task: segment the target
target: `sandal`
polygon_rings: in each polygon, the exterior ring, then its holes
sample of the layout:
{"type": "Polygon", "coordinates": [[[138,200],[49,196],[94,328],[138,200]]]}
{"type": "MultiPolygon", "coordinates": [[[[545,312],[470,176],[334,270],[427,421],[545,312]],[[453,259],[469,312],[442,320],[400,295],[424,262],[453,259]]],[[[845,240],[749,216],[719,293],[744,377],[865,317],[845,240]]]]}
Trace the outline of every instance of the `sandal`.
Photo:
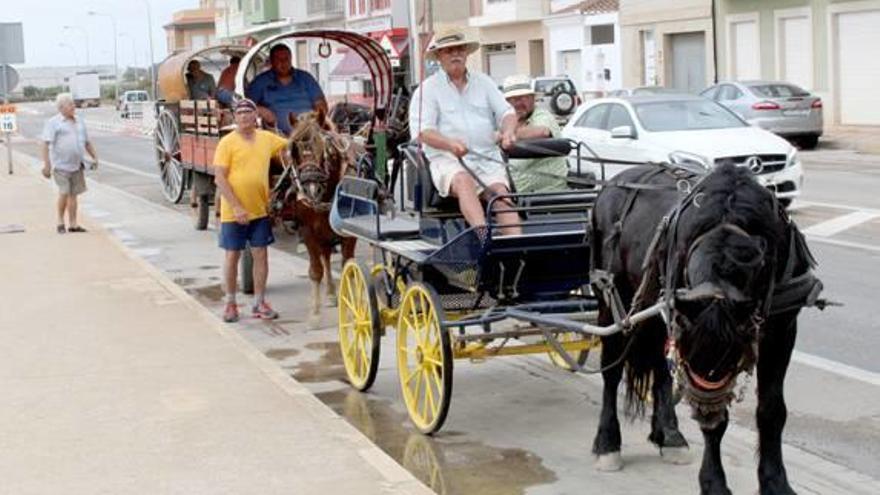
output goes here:
{"type": "Polygon", "coordinates": [[[87,230],[80,226],[74,226],[67,229],[68,232],[75,233],[82,233],[87,232],[87,230]]]}
{"type": "Polygon", "coordinates": [[[64,224],[58,224],[56,230],[58,234],[63,234],[67,232],[67,231],[64,224]]]}

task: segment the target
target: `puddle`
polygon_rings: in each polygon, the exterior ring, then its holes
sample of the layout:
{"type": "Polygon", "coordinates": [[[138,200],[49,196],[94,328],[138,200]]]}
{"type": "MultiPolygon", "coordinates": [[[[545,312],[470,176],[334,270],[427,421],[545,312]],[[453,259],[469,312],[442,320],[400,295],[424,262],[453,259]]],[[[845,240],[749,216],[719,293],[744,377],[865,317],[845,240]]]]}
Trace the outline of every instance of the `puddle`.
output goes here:
{"type": "Polygon", "coordinates": [[[198,267],[199,270],[213,270],[221,268],[219,266],[211,265],[203,265],[198,267]]]}
{"type": "Polygon", "coordinates": [[[220,284],[196,288],[192,288],[186,289],[188,293],[192,294],[198,299],[214,302],[218,302],[223,300],[225,293],[220,284]]]}
{"type": "Polygon", "coordinates": [[[265,355],[270,358],[274,360],[281,361],[288,358],[296,356],[301,353],[296,349],[270,349],[265,351],[265,355]]]}
{"type": "Polygon", "coordinates": [[[338,342],[320,342],[308,344],[304,347],[311,350],[324,351],[322,356],[316,361],[297,363],[293,368],[292,376],[298,381],[306,383],[314,383],[338,381],[346,382],[346,374],[338,342]]]}
{"type": "Polygon", "coordinates": [[[557,481],[556,474],[544,467],[541,458],[527,451],[519,449],[496,448],[478,442],[460,439],[460,433],[442,431],[433,437],[423,435],[411,428],[407,415],[391,407],[387,401],[350,389],[314,394],[323,402],[347,420],[373,442],[436,493],[442,495],[494,495],[523,494],[529,487],[557,481]]]}
{"type": "Polygon", "coordinates": [[[197,280],[197,279],[189,277],[176,277],[172,279],[174,283],[181,286],[185,288],[193,285],[197,280]]]}

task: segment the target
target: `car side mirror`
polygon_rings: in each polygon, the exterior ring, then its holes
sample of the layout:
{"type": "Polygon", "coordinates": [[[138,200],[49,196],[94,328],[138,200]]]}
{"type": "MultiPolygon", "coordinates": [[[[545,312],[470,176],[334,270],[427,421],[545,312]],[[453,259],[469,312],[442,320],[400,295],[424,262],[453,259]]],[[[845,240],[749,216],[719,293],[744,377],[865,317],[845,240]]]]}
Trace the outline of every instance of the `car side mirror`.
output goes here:
{"type": "Polygon", "coordinates": [[[627,125],[628,126],[622,126],[616,127],[611,130],[611,139],[637,139],[637,135],[635,131],[632,127],[627,125]]]}

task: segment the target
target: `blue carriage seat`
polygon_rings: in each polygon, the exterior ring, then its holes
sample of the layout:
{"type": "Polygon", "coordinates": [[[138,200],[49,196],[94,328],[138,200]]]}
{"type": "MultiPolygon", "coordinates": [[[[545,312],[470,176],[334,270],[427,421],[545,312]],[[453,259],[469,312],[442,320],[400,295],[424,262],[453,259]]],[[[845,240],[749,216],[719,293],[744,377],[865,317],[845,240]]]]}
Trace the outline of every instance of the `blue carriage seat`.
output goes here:
{"type": "Polygon", "coordinates": [[[403,239],[417,236],[419,232],[419,221],[402,216],[389,216],[381,212],[380,201],[380,186],[373,180],[350,176],[345,176],[338,186],[330,215],[331,225],[336,232],[342,235],[353,235],[375,240],[403,239]]]}
{"type": "Polygon", "coordinates": [[[450,197],[444,197],[440,195],[433,182],[428,159],[415,143],[411,143],[401,146],[405,158],[404,180],[406,206],[425,216],[432,217],[461,217],[457,199],[450,197]]]}

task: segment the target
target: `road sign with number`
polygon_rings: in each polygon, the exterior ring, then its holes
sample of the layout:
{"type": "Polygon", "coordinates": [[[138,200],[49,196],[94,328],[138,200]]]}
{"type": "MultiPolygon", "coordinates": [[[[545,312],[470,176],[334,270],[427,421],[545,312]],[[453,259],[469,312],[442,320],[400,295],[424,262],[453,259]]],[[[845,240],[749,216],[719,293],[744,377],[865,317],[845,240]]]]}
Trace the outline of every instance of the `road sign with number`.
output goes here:
{"type": "Polygon", "coordinates": [[[12,133],[17,132],[17,128],[16,109],[14,105],[0,105],[0,132],[7,133],[12,133]]]}

